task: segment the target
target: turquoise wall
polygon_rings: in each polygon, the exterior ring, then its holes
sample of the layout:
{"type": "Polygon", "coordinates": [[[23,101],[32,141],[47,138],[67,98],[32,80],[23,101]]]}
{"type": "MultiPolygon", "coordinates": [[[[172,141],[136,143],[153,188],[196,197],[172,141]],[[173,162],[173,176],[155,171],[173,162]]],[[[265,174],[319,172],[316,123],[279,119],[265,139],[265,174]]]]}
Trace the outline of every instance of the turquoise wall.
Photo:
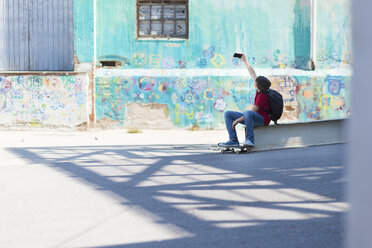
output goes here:
{"type": "MultiPolygon", "coordinates": [[[[231,54],[237,51],[243,51],[247,53],[252,64],[256,67],[267,68],[284,67],[303,68],[309,58],[310,48],[310,37],[309,0],[268,0],[264,1],[252,0],[240,1],[236,0],[222,1],[217,5],[213,0],[190,1],[190,34],[189,39],[176,41],[168,40],[136,40],[135,33],[135,0],[97,0],[97,57],[114,55],[126,62],[123,67],[128,68],[233,68],[241,66],[238,61],[232,60],[231,54]]],[[[326,1],[318,1],[317,42],[317,53],[318,69],[334,68],[352,63],[351,22],[351,11],[350,0],[330,0],[326,1]]],[[[75,55],[79,62],[92,62],[94,58],[94,27],[93,0],[74,0],[74,37],[75,55]]]]}
{"type": "MultiPolygon", "coordinates": [[[[234,68],[239,65],[239,61],[232,61],[232,54],[237,51],[245,51],[254,65],[261,67],[273,67],[278,66],[285,61],[294,63],[295,51],[294,46],[295,38],[293,34],[295,20],[300,19],[305,27],[309,27],[309,18],[300,18],[308,13],[309,9],[304,7],[296,10],[296,0],[284,1],[279,5],[277,0],[259,1],[255,0],[243,1],[236,0],[230,1],[222,1],[218,4],[213,0],[190,1],[189,39],[177,41],[161,40],[136,40],[135,33],[136,10],[135,0],[97,0],[97,56],[115,55],[124,57],[131,63],[124,68],[234,68]]],[[[295,41],[303,41],[310,36],[303,32],[298,32],[297,36],[307,36],[295,41]]],[[[305,44],[301,49],[310,50],[305,44]]],[[[297,51],[297,54],[304,54],[304,51],[297,51]]]]}
{"type": "MultiPolygon", "coordinates": [[[[247,53],[250,61],[255,67],[262,68],[305,68],[310,57],[310,0],[244,0],[219,1],[217,5],[215,0],[190,0],[189,9],[189,40],[137,40],[135,35],[136,11],[136,0],[97,0],[97,56],[103,58],[109,56],[114,56],[125,61],[123,68],[164,68],[168,69],[185,68],[235,68],[241,66],[238,61],[232,60],[232,54],[237,51],[243,51],[247,53]]],[[[331,0],[327,1],[318,1],[318,49],[317,53],[321,62],[318,68],[335,68],[335,62],[351,63],[350,55],[351,47],[349,31],[350,20],[349,16],[350,8],[349,0],[331,0]],[[345,60],[341,59],[346,56],[345,60]]]]}
{"type": "Polygon", "coordinates": [[[92,62],[94,59],[94,0],[74,0],[74,45],[75,55],[79,63],[80,62],[92,62]]]}
{"type": "MultiPolygon", "coordinates": [[[[240,75],[229,70],[219,70],[209,73],[200,73],[200,68],[227,69],[243,68],[241,61],[231,59],[234,52],[245,52],[254,68],[260,68],[264,75],[270,77],[274,87],[284,95],[285,107],[282,122],[320,120],[340,118],[347,118],[351,112],[351,79],[350,66],[352,62],[351,36],[350,0],[336,0],[318,1],[317,40],[317,71],[296,71],[290,69],[307,69],[310,53],[311,38],[310,27],[310,0],[225,0],[189,0],[189,40],[136,40],[136,0],[96,0],[97,6],[97,59],[110,60],[122,60],[123,68],[107,70],[99,69],[95,77],[96,87],[96,111],[97,121],[109,118],[121,125],[125,123],[126,103],[152,103],[167,104],[170,117],[175,126],[186,127],[196,123],[204,128],[223,127],[223,112],[227,110],[245,111],[252,103],[254,94],[253,81],[245,74],[240,75]],[[175,69],[173,71],[154,76],[149,69],[175,69]],[[277,74],[276,68],[284,68],[288,71],[277,74]]],[[[93,1],[83,0],[75,0],[75,55],[80,62],[93,62],[93,1]]]]}
{"type": "Polygon", "coordinates": [[[324,1],[318,0],[318,13],[317,48],[317,59],[319,68],[337,68],[346,65],[351,65],[353,60],[352,55],[352,32],[351,23],[352,19],[351,12],[351,0],[332,0],[324,1]]]}
{"type": "MultiPolygon", "coordinates": [[[[99,69],[94,79],[96,83],[95,106],[97,121],[108,118],[122,125],[125,121],[126,107],[128,103],[155,103],[167,105],[170,118],[175,126],[186,127],[196,123],[204,128],[223,127],[223,113],[227,110],[245,111],[252,103],[255,91],[253,84],[246,71],[222,70],[195,70],[202,68],[234,69],[242,67],[239,60],[232,60],[232,54],[237,51],[244,51],[255,68],[260,68],[259,72],[271,79],[273,88],[281,92],[285,101],[282,122],[320,120],[350,117],[351,110],[351,76],[350,67],[352,63],[351,20],[351,7],[350,0],[318,0],[317,45],[317,71],[292,70],[292,68],[304,68],[310,56],[310,9],[309,0],[190,0],[189,40],[137,40],[135,36],[135,0],[96,0],[97,4],[96,28],[97,32],[97,58],[105,58],[120,59],[124,62],[121,70],[113,69],[109,70],[99,69]],[[154,69],[175,69],[174,71],[156,70],[157,75],[153,75],[154,69]],[[285,68],[288,70],[276,70],[276,68],[285,68]]],[[[0,121],[0,125],[63,126],[73,127],[87,121],[89,76],[84,74],[64,76],[48,75],[30,75],[0,76],[0,113],[4,118],[0,121]]],[[[74,40],[75,58],[78,63],[90,63],[94,61],[94,0],[74,0],[74,40]]]]}

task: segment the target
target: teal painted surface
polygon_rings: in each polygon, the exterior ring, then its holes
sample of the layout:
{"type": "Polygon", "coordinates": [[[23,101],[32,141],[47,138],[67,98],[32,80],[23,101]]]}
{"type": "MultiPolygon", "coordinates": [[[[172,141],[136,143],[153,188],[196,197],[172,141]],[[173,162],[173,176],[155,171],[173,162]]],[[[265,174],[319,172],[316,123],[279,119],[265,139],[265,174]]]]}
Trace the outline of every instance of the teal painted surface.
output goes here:
{"type": "MultiPolygon", "coordinates": [[[[136,40],[136,0],[97,0],[97,58],[121,60],[125,69],[140,69],[138,75],[147,69],[194,69],[209,68],[232,69],[242,67],[241,61],[231,59],[234,52],[245,52],[254,68],[293,68],[306,69],[310,58],[311,41],[310,18],[311,11],[310,0],[272,0],[220,1],[208,0],[190,1],[189,40],[136,40]]],[[[201,77],[191,76],[193,70],[188,71],[183,77],[162,76],[152,77],[127,77],[124,69],[122,74],[102,74],[96,77],[96,112],[98,121],[107,118],[125,124],[126,103],[152,103],[167,104],[171,119],[175,126],[184,127],[197,123],[202,127],[211,128],[223,126],[223,111],[228,110],[245,111],[253,101],[254,93],[253,82],[243,77],[209,75],[201,77]]],[[[349,118],[351,110],[350,96],[351,76],[327,75],[326,71],[323,75],[315,72],[314,76],[271,76],[273,88],[279,90],[285,98],[285,110],[282,121],[287,122],[349,118]]],[[[330,69],[348,67],[352,64],[350,21],[350,0],[318,1],[317,40],[317,69],[330,69]]]]}
{"type": "Polygon", "coordinates": [[[297,68],[302,69],[308,69],[309,67],[310,56],[311,48],[311,24],[310,26],[311,20],[310,18],[311,14],[311,8],[309,0],[296,0],[295,5],[293,10],[295,17],[293,24],[294,50],[294,58],[295,62],[292,65],[297,68]]]}
{"type": "Polygon", "coordinates": [[[232,59],[232,54],[237,51],[243,51],[247,53],[252,64],[258,67],[268,68],[277,67],[297,67],[298,55],[304,60],[309,59],[310,45],[309,47],[310,31],[309,7],[300,0],[282,0],[279,5],[277,0],[267,0],[263,1],[253,0],[241,1],[237,0],[216,2],[211,0],[190,1],[189,12],[189,39],[177,41],[161,40],[136,40],[136,9],[135,0],[97,0],[97,57],[104,57],[110,55],[120,56],[130,63],[124,63],[126,68],[234,68],[241,65],[232,59]]]}
{"type": "MultiPolygon", "coordinates": [[[[176,41],[168,40],[137,40],[135,32],[136,16],[136,9],[135,0],[97,0],[97,56],[103,58],[111,55],[118,56],[124,61],[123,68],[161,68],[172,69],[195,68],[235,68],[241,66],[239,62],[232,59],[232,54],[237,51],[243,51],[247,53],[250,61],[255,67],[264,68],[282,68],[289,67],[302,69],[306,67],[310,58],[310,0],[267,0],[263,1],[255,0],[238,1],[240,0],[220,1],[217,5],[214,0],[208,0],[190,1],[189,39],[176,41]]],[[[350,0],[332,1],[318,1],[317,52],[319,63],[319,68],[333,68],[351,63],[350,0]]]]}
{"type": "Polygon", "coordinates": [[[345,65],[351,65],[353,60],[352,53],[352,31],[351,26],[352,22],[351,9],[351,4],[350,0],[330,0],[328,1],[318,1],[318,20],[317,47],[318,45],[317,54],[318,63],[320,68],[336,68],[345,65]]]}
{"type": "Polygon", "coordinates": [[[75,55],[79,62],[92,62],[94,59],[94,9],[93,0],[74,0],[74,41],[75,55]]]}
{"type": "MultiPolygon", "coordinates": [[[[304,68],[310,56],[310,0],[268,0],[262,1],[254,0],[238,1],[240,0],[220,1],[218,5],[214,0],[208,0],[190,1],[189,40],[137,40],[135,35],[136,25],[136,9],[135,0],[97,0],[97,58],[113,56],[123,61],[123,68],[171,68],[175,69],[192,68],[235,68],[241,66],[239,62],[232,59],[231,55],[237,51],[243,51],[247,53],[250,61],[255,67],[266,68],[304,68]]],[[[332,0],[328,1],[318,1],[317,42],[317,52],[318,68],[335,68],[352,63],[351,45],[351,13],[350,0],[332,0]]],[[[75,53],[80,62],[86,62],[93,61],[94,52],[93,43],[94,36],[93,1],[87,0],[74,0],[75,33],[75,53]]]]}
{"type": "MultiPolygon", "coordinates": [[[[96,80],[96,112],[98,121],[105,118],[121,122],[119,125],[125,124],[126,103],[152,103],[167,104],[172,122],[175,126],[186,127],[196,123],[202,127],[207,128],[224,127],[224,110],[246,111],[254,101],[256,91],[253,85],[253,80],[242,77],[146,77],[136,76],[132,77],[120,76],[98,76],[96,80]]],[[[272,88],[278,90],[283,95],[284,105],[284,112],[280,122],[320,120],[346,118],[350,115],[351,108],[350,97],[350,77],[326,76],[284,76],[270,77],[272,88]]]]}

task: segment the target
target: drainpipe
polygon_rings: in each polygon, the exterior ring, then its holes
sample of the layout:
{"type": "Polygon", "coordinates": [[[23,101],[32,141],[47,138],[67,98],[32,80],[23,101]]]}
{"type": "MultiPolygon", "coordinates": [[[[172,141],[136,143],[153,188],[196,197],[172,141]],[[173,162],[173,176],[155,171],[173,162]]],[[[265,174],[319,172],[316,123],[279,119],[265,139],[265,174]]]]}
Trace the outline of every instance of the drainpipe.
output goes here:
{"type": "Polygon", "coordinates": [[[317,58],[317,35],[317,0],[311,0],[311,38],[310,65],[311,70],[315,70],[317,62],[316,60],[317,58]]]}
{"type": "Polygon", "coordinates": [[[96,75],[97,57],[97,44],[96,33],[97,35],[96,28],[96,0],[93,0],[94,18],[94,50],[93,69],[93,76],[92,88],[93,86],[92,93],[92,115],[93,127],[95,127],[96,123],[96,106],[95,102],[96,94],[96,84],[95,79],[96,75]]]}

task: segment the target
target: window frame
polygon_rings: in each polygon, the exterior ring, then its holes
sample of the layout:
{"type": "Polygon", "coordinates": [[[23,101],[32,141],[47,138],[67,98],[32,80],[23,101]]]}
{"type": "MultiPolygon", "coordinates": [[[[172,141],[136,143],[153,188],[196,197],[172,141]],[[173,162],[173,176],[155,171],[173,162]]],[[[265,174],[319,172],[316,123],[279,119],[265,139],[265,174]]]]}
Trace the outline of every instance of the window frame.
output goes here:
{"type": "Polygon", "coordinates": [[[189,0],[136,0],[136,39],[139,40],[170,40],[168,39],[177,40],[185,40],[189,39],[189,0]],[[174,24],[174,32],[176,32],[177,19],[176,16],[176,12],[174,9],[174,15],[173,19],[169,20],[164,18],[164,9],[168,6],[172,6],[175,8],[178,6],[185,6],[186,12],[185,14],[186,18],[184,19],[179,19],[186,22],[186,35],[177,35],[176,33],[171,35],[167,34],[166,36],[164,33],[164,23],[167,21],[172,21],[174,24]],[[139,16],[140,17],[140,6],[150,6],[150,17],[148,21],[150,22],[150,35],[140,35],[140,21],[139,16]],[[162,12],[160,20],[157,19],[156,21],[160,21],[162,26],[161,35],[151,35],[152,29],[152,22],[155,21],[152,17],[152,6],[161,6],[162,12]]]}

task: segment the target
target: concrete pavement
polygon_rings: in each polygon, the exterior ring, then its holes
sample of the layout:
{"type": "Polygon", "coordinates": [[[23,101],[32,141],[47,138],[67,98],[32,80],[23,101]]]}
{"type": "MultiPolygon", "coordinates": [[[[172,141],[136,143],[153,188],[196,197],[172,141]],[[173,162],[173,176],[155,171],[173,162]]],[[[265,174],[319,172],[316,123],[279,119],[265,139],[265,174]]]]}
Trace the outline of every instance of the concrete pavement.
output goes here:
{"type": "Polygon", "coordinates": [[[180,130],[158,131],[146,131],[140,134],[128,134],[120,130],[76,133],[32,132],[0,132],[0,247],[131,247],[135,248],[162,247],[271,247],[342,247],[344,235],[344,217],[349,207],[344,198],[345,185],[344,158],[347,148],[346,144],[240,154],[221,154],[211,145],[227,139],[225,131],[207,131],[195,132],[180,130]]]}

